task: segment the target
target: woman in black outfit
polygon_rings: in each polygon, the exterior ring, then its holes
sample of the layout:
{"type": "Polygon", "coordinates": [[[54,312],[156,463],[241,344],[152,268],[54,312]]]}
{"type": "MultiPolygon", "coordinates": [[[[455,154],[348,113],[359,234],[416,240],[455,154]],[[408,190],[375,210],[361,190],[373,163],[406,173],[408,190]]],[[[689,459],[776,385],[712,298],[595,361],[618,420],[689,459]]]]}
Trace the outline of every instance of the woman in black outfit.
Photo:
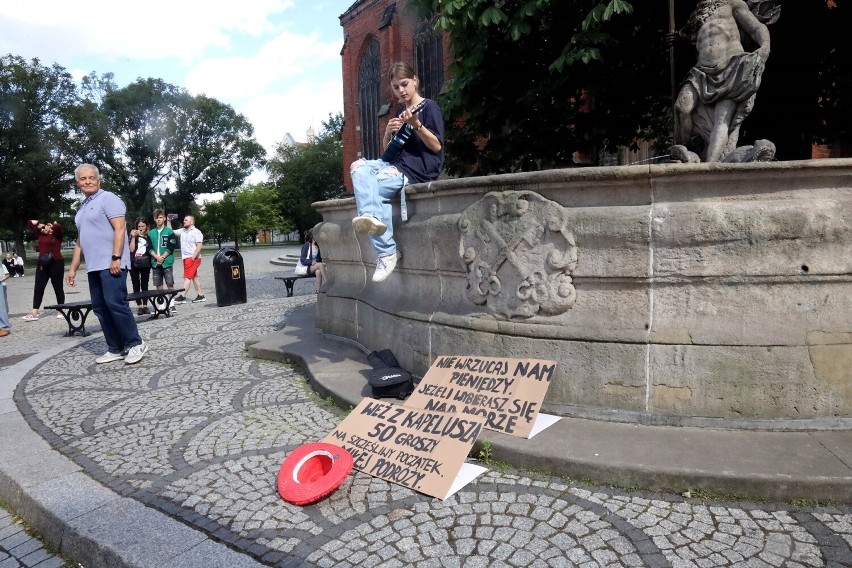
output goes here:
{"type": "MultiPolygon", "coordinates": [[[[149,227],[147,221],[143,218],[136,219],[136,228],[131,231],[131,237],[129,243],[129,248],[131,255],[131,265],[130,274],[133,292],[148,291],[148,285],[151,269],[152,267],[150,253],[153,247],[148,234],[149,227]]],[[[136,300],[137,308],[137,314],[142,315],[150,313],[143,300],[136,300]]]]}
{"type": "Polygon", "coordinates": [[[323,283],[325,266],[322,259],[319,247],[313,236],[312,230],[309,230],[306,235],[306,241],[301,249],[300,256],[300,261],[302,265],[308,267],[308,274],[315,274],[316,282],[316,292],[319,292],[323,283]]]}

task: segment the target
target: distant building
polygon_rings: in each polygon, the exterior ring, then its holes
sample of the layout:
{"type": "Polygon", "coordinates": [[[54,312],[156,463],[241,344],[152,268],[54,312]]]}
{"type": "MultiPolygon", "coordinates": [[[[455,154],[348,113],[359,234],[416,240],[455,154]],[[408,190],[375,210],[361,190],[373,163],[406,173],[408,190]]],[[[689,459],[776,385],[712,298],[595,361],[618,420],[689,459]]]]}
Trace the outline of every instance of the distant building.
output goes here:
{"type": "Polygon", "coordinates": [[[295,146],[305,147],[314,143],[316,139],[316,136],[313,128],[309,127],[306,132],[307,142],[297,142],[293,136],[288,132],[282,139],[277,145],[284,147],[295,146]]]}
{"type": "Polygon", "coordinates": [[[298,144],[292,135],[288,131],[277,145],[285,147],[294,146],[298,144]]]}

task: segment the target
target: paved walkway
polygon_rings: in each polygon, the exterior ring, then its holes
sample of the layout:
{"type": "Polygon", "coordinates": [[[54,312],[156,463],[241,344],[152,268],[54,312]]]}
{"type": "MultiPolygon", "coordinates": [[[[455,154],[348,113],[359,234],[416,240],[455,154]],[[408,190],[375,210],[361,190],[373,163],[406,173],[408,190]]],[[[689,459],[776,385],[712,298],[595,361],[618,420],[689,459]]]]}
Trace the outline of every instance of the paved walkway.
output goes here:
{"type": "Polygon", "coordinates": [[[61,557],[55,555],[46,549],[43,542],[37,538],[29,534],[20,521],[6,511],[0,509],[0,567],[7,568],[31,567],[38,568],[60,568],[67,565],[61,557]]]}
{"type": "MultiPolygon", "coordinates": [[[[341,412],[313,393],[303,372],[285,363],[248,357],[243,345],[289,330],[315,302],[311,282],[297,282],[296,295],[289,299],[268,260],[276,252],[244,250],[250,302],[244,305],[216,308],[209,258],[203,265],[207,303],[181,306],[176,318],[140,319],[140,332],[152,348],[141,364],[93,364],[106,345],[97,333],[85,339],[61,337],[65,321],[47,317],[30,324],[20,322],[0,347],[0,498],[61,551],[89,568],[100,566],[234,567],[263,565],[296,566],[540,567],[549,566],[852,566],[852,511],[850,507],[715,501],[671,494],[611,489],[497,466],[444,502],[356,472],[337,491],[316,505],[300,508],[281,502],[274,489],[282,458],[300,444],[323,438],[342,417],[341,412]]],[[[345,361],[349,347],[325,345],[307,364],[345,361]]],[[[28,298],[19,279],[12,312],[23,314],[28,298]]],[[[311,375],[323,376],[315,364],[311,375]]]]}

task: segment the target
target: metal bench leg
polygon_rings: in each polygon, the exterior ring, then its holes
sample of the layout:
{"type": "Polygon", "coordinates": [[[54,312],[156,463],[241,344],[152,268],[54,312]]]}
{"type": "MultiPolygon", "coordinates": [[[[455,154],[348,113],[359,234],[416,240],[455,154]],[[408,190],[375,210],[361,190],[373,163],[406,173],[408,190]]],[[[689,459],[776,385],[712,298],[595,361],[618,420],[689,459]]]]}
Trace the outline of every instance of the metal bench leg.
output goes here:
{"type": "Polygon", "coordinates": [[[171,317],[170,305],[172,299],[176,293],[167,293],[149,298],[153,309],[153,312],[150,319],[155,319],[162,315],[166,317],[171,317]]]}
{"type": "Polygon", "coordinates": [[[90,306],[83,308],[79,308],[59,309],[68,324],[69,329],[65,336],[70,337],[77,333],[78,333],[83,337],[90,335],[85,329],[85,323],[87,316],[91,310],[90,306]]]}
{"type": "Polygon", "coordinates": [[[292,297],[293,295],[294,284],[294,280],[292,279],[285,279],[284,281],[287,291],[287,297],[292,297]]]}

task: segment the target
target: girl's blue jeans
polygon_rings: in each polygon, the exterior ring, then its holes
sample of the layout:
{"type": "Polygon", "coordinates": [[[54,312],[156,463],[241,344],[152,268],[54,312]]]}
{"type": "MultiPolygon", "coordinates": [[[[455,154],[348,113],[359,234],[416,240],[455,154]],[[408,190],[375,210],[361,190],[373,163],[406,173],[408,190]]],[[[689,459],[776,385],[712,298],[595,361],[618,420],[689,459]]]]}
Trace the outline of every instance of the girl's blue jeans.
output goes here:
{"type": "Polygon", "coordinates": [[[380,159],[374,160],[359,159],[350,165],[350,171],[353,183],[358,215],[366,215],[374,217],[379,220],[387,226],[387,231],[381,236],[371,236],[371,241],[376,252],[379,257],[387,256],[396,253],[396,244],[393,237],[392,215],[393,211],[390,201],[404,188],[408,181],[405,175],[395,167],[380,159]]]}

